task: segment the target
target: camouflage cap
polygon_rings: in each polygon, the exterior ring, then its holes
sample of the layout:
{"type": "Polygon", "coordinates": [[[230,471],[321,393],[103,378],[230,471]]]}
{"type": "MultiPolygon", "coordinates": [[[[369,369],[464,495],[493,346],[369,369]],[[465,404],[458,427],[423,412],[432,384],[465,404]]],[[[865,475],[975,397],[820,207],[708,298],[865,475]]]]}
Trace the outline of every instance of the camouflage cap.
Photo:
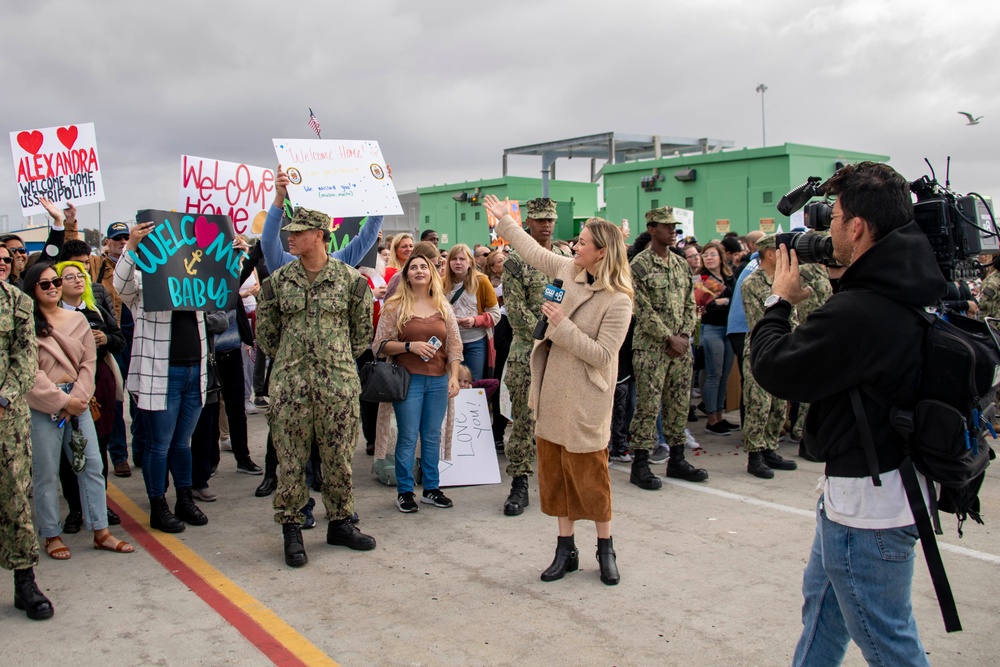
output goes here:
{"type": "Polygon", "coordinates": [[[658,224],[678,224],[673,212],[673,207],[669,206],[663,206],[648,211],[645,215],[647,226],[658,224]]]}
{"type": "Polygon", "coordinates": [[[313,210],[302,207],[296,207],[293,212],[293,216],[290,222],[282,228],[282,231],[294,232],[311,230],[316,229],[324,231],[330,230],[331,224],[331,217],[323,212],[313,210]]]}
{"type": "Polygon", "coordinates": [[[758,251],[762,251],[766,249],[776,249],[777,234],[769,234],[771,235],[766,235],[756,241],[756,244],[758,251]]]}
{"type": "Polygon", "coordinates": [[[527,211],[527,217],[533,219],[540,220],[544,219],[549,220],[557,220],[557,205],[555,201],[549,198],[536,198],[525,203],[527,211]]]}

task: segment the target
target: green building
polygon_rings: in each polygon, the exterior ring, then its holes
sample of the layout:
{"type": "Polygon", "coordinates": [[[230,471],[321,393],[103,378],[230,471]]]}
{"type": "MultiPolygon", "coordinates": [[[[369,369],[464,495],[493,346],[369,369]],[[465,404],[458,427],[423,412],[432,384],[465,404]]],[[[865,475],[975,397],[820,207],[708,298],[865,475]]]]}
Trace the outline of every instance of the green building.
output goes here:
{"type": "MultiPolygon", "coordinates": [[[[542,196],[542,179],[512,176],[417,188],[419,203],[419,231],[432,229],[438,232],[442,250],[462,242],[472,247],[476,243],[486,244],[490,241],[486,210],[481,204],[483,195],[492,194],[501,199],[508,198],[521,203],[542,196]]],[[[559,180],[548,180],[549,197],[557,201],[558,219],[553,237],[557,239],[568,239],[577,235],[581,225],[598,210],[598,184],[559,180]]],[[[526,219],[526,214],[522,213],[522,219],[526,219]]]]}
{"type": "Polygon", "coordinates": [[[632,237],[645,229],[644,215],[650,209],[666,205],[694,211],[694,234],[701,242],[720,237],[730,230],[742,235],[754,229],[772,231],[779,224],[786,232],[789,228],[788,220],[774,208],[782,196],[811,176],[828,178],[843,164],[867,160],[887,162],[888,156],[786,143],[780,146],[683,155],[605,165],[603,169],[605,208],[602,215],[615,223],[625,218],[631,221],[632,237]]]}

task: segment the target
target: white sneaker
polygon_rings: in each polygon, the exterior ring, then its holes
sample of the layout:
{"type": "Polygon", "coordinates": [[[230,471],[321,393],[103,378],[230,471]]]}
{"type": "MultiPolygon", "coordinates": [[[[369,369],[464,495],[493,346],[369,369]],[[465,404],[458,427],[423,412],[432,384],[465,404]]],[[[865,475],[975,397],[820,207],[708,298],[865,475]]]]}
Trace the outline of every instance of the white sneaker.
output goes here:
{"type": "Polygon", "coordinates": [[[245,413],[249,415],[259,414],[259,411],[252,401],[247,400],[245,403],[245,413]]]}
{"type": "Polygon", "coordinates": [[[221,451],[232,451],[231,438],[227,437],[220,440],[220,447],[221,451]]]}
{"type": "Polygon", "coordinates": [[[685,429],[685,448],[693,450],[697,450],[701,449],[701,445],[696,441],[689,429],[685,429]]]}

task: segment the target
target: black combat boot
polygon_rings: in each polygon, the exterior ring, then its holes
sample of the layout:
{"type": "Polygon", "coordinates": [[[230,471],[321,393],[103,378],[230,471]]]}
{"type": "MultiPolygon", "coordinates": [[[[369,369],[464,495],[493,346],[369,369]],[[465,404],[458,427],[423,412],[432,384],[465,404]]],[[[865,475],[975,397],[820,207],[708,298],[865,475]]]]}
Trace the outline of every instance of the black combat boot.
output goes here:
{"type": "Polygon", "coordinates": [[[335,545],[345,546],[354,550],[373,550],[376,546],[376,542],[374,538],[361,532],[354,524],[350,518],[346,519],[331,521],[328,526],[327,541],[329,545],[335,545]]]}
{"type": "Polygon", "coordinates": [[[768,465],[763,456],[761,451],[748,452],[748,460],[747,469],[748,473],[763,479],[772,479],[774,476],[774,472],[768,465]]]}
{"type": "Polygon", "coordinates": [[[649,465],[649,459],[650,451],[645,449],[635,449],[633,452],[633,459],[631,467],[630,482],[645,490],[659,490],[662,486],[662,480],[651,471],[649,465]]]}
{"type": "Polygon", "coordinates": [[[553,581],[560,579],[568,572],[572,572],[578,570],[579,566],[579,552],[575,546],[574,535],[567,536],[569,537],[559,536],[558,538],[557,547],[554,559],[550,566],[541,574],[541,580],[546,582],[553,581]]]}
{"type": "Polygon", "coordinates": [[[275,491],[277,486],[276,465],[265,459],[265,469],[264,476],[260,484],[255,491],[255,497],[266,497],[270,495],[275,491]]]}
{"type": "Polygon", "coordinates": [[[15,609],[26,611],[28,618],[32,620],[43,620],[51,618],[54,614],[54,609],[52,603],[39,589],[35,581],[33,568],[14,570],[15,593],[14,598],[15,609]]]}
{"type": "Polygon", "coordinates": [[[301,527],[297,524],[291,523],[282,524],[284,541],[284,554],[286,565],[293,567],[299,567],[304,566],[309,561],[304,549],[301,527]]]}
{"type": "Polygon", "coordinates": [[[183,489],[177,488],[177,501],[175,505],[174,512],[178,519],[188,524],[196,526],[206,525],[209,522],[207,517],[194,502],[191,487],[183,489]]]}
{"type": "Polygon", "coordinates": [[[765,462],[769,468],[776,470],[792,471],[797,469],[797,463],[791,460],[785,459],[778,454],[776,450],[765,450],[761,453],[765,462]]]}
{"type": "Polygon", "coordinates": [[[528,479],[526,475],[520,475],[513,477],[511,485],[511,491],[504,504],[504,514],[507,516],[516,516],[522,514],[525,508],[529,505],[528,484],[528,479]]]}
{"type": "Polygon", "coordinates": [[[681,445],[671,445],[666,472],[667,477],[683,479],[690,482],[702,482],[708,480],[708,472],[700,468],[696,468],[685,459],[685,447],[682,443],[681,445]]]}
{"type": "Polygon", "coordinates": [[[170,510],[166,500],[164,496],[150,498],[151,511],[150,512],[150,524],[152,528],[168,533],[179,533],[184,531],[186,527],[170,510]]]}
{"type": "Polygon", "coordinates": [[[620,576],[616,562],[616,554],[613,547],[613,538],[610,537],[606,539],[598,538],[596,557],[599,564],[601,581],[607,585],[612,586],[618,584],[620,580],[620,576]]]}

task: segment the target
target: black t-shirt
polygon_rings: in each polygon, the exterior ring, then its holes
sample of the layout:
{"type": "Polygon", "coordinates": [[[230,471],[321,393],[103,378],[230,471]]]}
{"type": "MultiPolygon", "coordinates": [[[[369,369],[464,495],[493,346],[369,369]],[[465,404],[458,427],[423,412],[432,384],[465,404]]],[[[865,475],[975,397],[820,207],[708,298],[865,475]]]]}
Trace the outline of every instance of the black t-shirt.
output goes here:
{"type": "Polygon", "coordinates": [[[189,366],[200,365],[201,359],[200,338],[196,313],[192,311],[174,311],[171,317],[171,339],[169,357],[170,365],[179,366],[189,366]]]}

